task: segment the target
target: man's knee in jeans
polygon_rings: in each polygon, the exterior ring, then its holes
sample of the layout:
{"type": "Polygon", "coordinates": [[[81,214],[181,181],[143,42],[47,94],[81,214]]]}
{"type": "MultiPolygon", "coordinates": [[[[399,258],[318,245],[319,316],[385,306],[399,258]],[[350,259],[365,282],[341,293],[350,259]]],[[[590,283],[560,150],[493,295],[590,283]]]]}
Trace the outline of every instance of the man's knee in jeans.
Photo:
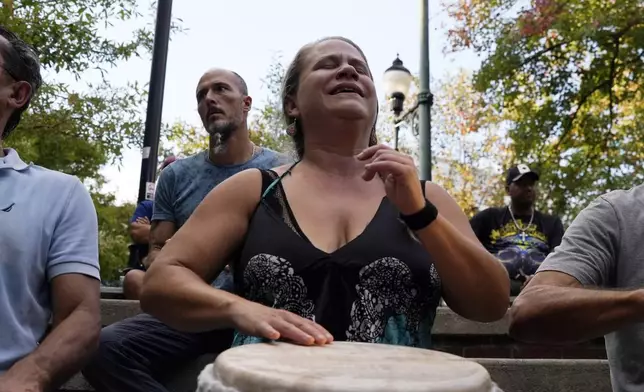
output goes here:
{"type": "Polygon", "coordinates": [[[116,371],[116,367],[123,364],[123,360],[128,357],[128,348],[123,346],[122,342],[124,337],[119,332],[115,325],[113,325],[102,329],[98,348],[82,372],[86,379],[91,383],[95,378],[107,373],[116,371]]]}

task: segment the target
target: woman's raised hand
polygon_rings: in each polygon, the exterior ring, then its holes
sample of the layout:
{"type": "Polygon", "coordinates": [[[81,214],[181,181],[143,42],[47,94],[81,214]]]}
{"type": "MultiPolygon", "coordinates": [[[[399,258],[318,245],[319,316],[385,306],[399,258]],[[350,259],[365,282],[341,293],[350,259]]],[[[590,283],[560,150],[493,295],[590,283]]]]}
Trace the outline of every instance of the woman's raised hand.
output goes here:
{"type": "Polygon", "coordinates": [[[413,159],[409,156],[393,149],[385,145],[375,145],[364,150],[356,156],[358,160],[366,162],[363,178],[367,181],[372,180],[376,174],[383,179],[387,196],[403,215],[410,215],[419,211],[424,207],[426,203],[413,159]]]}

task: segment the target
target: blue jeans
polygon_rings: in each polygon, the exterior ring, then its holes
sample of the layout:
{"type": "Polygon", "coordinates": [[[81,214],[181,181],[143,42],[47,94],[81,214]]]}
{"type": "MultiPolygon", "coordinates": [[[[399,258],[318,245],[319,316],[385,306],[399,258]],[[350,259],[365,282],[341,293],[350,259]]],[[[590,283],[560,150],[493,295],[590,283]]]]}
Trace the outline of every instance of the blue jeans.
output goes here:
{"type": "MultiPolygon", "coordinates": [[[[231,347],[233,330],[217,330],[200,333],[188,333],[175,330],[148,314],[141,314],[103,328],[101,332],[99,349],[83,372],[88,382],[99,392],[168,392],[163,380],[179,368],[202,355],[212,353],[219,353],[231,347]]],[[[214,281],[213,286],[229,291],[233,288],[230,273],[224,272],[214,281]]]]}

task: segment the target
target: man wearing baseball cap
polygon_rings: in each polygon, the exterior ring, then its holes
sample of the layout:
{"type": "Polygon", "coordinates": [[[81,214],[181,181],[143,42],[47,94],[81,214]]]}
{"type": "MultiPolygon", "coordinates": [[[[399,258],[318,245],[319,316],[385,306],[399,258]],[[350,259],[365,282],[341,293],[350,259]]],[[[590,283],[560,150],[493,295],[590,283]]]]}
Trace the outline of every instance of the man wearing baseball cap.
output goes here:
{"type": "Polygon", "coordinates": [[[539,174],[528,166],[524,164],[520,164],[509,169],[506,178],[506,191],[511,200],[508,206],[488,208],[476,214],[470,221],[473,230],[482,244],[504,264],[508,271],[511,281],[511,295],[517,295],[527,282],[535,273],[540,264],[550,252],[561,243],[564,229],[560,218],[537,211],[534,207],[536,196],[536,184],[539,179],[539,174]]]}

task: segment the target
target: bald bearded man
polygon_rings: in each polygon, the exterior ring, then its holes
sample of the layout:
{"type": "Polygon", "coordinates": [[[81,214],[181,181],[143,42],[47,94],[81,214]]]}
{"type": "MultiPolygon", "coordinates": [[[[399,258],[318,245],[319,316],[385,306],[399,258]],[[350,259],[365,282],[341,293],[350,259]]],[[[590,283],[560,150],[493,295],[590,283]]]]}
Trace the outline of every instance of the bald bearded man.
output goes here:
{"type": "MultiPolygon", "coordinates": [[[[209,149],[187,158],[176,161],[161,173],[155,194],[154,207],[150,232],[150,251],[144,264],[148,269],[164,245],[187,220],[203,199],[215,186],[237,173],[250,168],[269,169],[288,163],[291,159],[271,150],[254,145],[249,136],[247,121],[252,102],[245,81],[236,73],[228,70],[214,69],[204,74],[199,81],[196,91],[198,112],[209,135],[209,149]]],[[[163,392],[168,391],[157,376],[170,374],[186,362],[206,353],[217,353],[229,348],[232,340],[232,330],[218,330],[207,333],[191,334],[174,330],[148,314],[142,314],[104,328],[101,333],[100,346],[98,352],[83,373],[92,386],[99,392],[163,392]]],[[[213,283],[216,287],[230,291],[232,287],[232,276],[225,270],[213,283]]]]}

